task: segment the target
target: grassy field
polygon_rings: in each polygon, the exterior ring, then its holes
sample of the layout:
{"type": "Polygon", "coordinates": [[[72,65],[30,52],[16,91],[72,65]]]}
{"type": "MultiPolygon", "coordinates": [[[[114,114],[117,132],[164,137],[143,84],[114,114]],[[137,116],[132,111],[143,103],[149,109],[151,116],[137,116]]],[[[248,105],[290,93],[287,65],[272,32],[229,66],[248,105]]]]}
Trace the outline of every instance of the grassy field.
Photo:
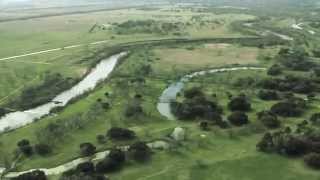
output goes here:
{"type": "MultiPolygon", "coordinates": [[[[227,101],[226,91],[236,94],[242,92],[249,93],[254,109],[249,114],[252,125],[247,127],[228,130],[215,129],[209,132],[204,132],[199,129],[197,123],[189,123],[165,120],[156,110],[157,99],[167,84],[165,80],[156,78],[160,74],[169,76],[167,66],[169,60],[160,56],[162,51],[166,53],[170,51],[176,52],[187,51],[198,53],[208,57],[214,56],[216,52],[206,51],[209,45],[193,45],[196,49],[192,51],[183,49],[191,45],[186,45],[179,48],[171,48],[160,47],[150,50],[149,48],[137,50],[117,68],[111,79],[88,96],[64,109],[58,116],[48,117],[28,126],[0,136],[0,140],[2,148],[1,158],[12,156],[17,142],[23,137],[28,139],[33,143],[39,142],[36,132],[54,122],[67,122],[75,116],[86,116],[91,107],[95,107],[99,98],[111,102],[112,108],[107,111],[96,113],[96,117],[87,121],[81,129],[70,129],[53,149],[53,154],[46,157],[34,156],[29,159],[22,159],[17,166],[19,170],[43,167],[53,167],[73,159],[79,156],[79,144],[85,142],[92,142],[101,150],[117,145],[126,144],[131,142],[117,142],[109,141],[105,144],[97,144],[96,135],[106,133],[107,129],[113,126],[127,127],[135,131],[140,139],[148,141],[154,139],[164,137],[177,126],[186,127],[188,134],[188,140],[177,148],[166,152],[156,152],[150,164],[137,164],[129,161],[124,170],[119,173],[111,174],[112,179],[121,180],[132,179],[157,179],[165,177],[169,179],[209,179],[215,177],[222,179],[233,179],[238,176],[244,179],[254,179],[260,176],[266,179],[278,177],[285,180],[295,178],[302,178],[316,179],[317,177],[314,171],[305,168],[301,160],[291,160],[275,155],[264,155],[257,152],[254,145],[262,135],[251,130],[262,125],[255,121],[256,113],[271,106],[274,102],[264,102],[256,98],[254,89],[246,88],[230,88],[238,78],[252,76],[260,78],[266,75],[262,71],[243,71],[218,74],[206,77],[200,80],[192,81],[188,86],[198,86],[205,82],[210,85],[203,87],[206,93],[216,93],[220,103],[224,108],[227,116],[228,112],[226,108],[227,101]],[[153,75],[146,77],[146,82],[143,89],[130,85],[125,87],[119,85],[119,81],[123,80],[123,75],[131,75],[142,63],[151,63],[153,68],[153,75]],[[125,118],[123,114],[126,104],[137,92],[144,94],[143,108],[146,114],[135,118],[125,118]],[[272,169],[275,165],[280,169],[278,173],[273,173],[272,169]],[[255,173],[246,173],[249,169],[255,168],[255,173]],[[109,92],[112,97],[105,98],[104,93],[109,92]],[[206,138],[200,138],[200,134],[205,134],[206,138]]],[[[171,65],[176,65],[182,67],[178,72],[192,71],[191,66],[186,63],[181,63],[180,58],[185,59],[184,54],[174,56],[176,61],[170,61],[171,65]]],[[[206,59],[201,58],[194,70],[208,66],[206,59]]],[[[260,61],[252,59],[248,62],[245,57],[240,63],[245,64],[251,63],[256,64],[260,61]]],[[[255,52],[254,58],[259,54],[257,49],[242,47],[249,52],[255,52]]],[[[211,67],[220,66],[219,59],[212,59],[211,67]]],[[[234,55],[234,51],[227,51],[233,53],[223,53],[221,57],[229,58],[234,55]]],[[[227,47],[237,50],[241,48],[235,44],[227,47]]],[[[221,44],[210,44],[210,47],[220,47],[221,44]]],[[[265,49],[268,53],[273,52],[275,48],[265,49]]]]}
{"type": "Polygon", "coordinates": [[[239,45],[233,44],[204,44],[197,47],[188,46],[183,48],[179,47],[175,48],[166,48],[156,49],[154,52],[155,56],[161,59],[161,61],[156,61],[153,66],[157,70],[168,72],[172,71],[172,67],[179,70],[201,69],[206,68],[211,68],[219,66],[223,66],[237,64],[259,64],[259,57],[267,56],[273,53],[277,48],[271,48],[262,50],[254,47],[243,47],[239,45]]]}
{"type": "Polygon", "coordinates": [[[203,37],[240,37],[241,33],[230,31],[228,28],[229,24],[234,21],[251,19],[255,17],[243,14],[215,14],[207,12],[201,13],[188,9],[182,9],[169,6],[164,6],[158,9],[147,10],[139,9],[127,9],[88,13],[89,14],[79,14],[33,19],[22,21],[16,21],[0,23],[0,58],[2,58],[45,50],[82,44],[86,44],[98,41],[107,41],[109,42],[93,45],[86,45],[78,48],[68,49],[14,59],[0,61],[0,70],[1,74],[0,81],[0,103],[6,102],[8,98],[14,98],[18,96],[21,89],[41,82],[41,76],[47,71],[58,72],[67,77],[79,77],[87,68],[88,64],[76,63],[96,49],[104,45],[114,45],[120,43],[142,40],[168,38],[175,37],[171,35],[162,35],[151,33],[125,34],[120,35],[113,31],[113,23],[121,23],[130,20],[147,20],[151,19],[157,22],[180,22],[187,23],[194,17],[201,16],[201,21],[208,22],[206,25],[199,25],[199,22],[193,22],[187,29],[187,36],[196,38],[203,37]],[[88,31],[96,24],[100,26],[91,32],[88,31]],[[101,27],[107,27],[102,30],[101,27]],[[23,27],[23,32],[20,28],[23,27]]]}

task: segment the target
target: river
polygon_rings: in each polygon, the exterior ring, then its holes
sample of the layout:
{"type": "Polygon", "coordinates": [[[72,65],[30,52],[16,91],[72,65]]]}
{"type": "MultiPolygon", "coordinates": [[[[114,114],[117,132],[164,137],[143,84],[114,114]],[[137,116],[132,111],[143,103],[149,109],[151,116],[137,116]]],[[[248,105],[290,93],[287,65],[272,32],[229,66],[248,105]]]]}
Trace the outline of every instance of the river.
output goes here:
{"type": "Polygon", "coordinates": [[[55,97],[52,101],[34,108],[28,110],[22,111],[12,112],[7,114],[0,119],[0,132],[2,132],[19,128],[29,124],[41,118],[46,115],[50,114],[50,112],[53,108],[66,106],[68,102],[72,99],[77,97],[82,94],[95,88],[98,83],[108,77],[115,67],[117,63],[120,58],[127,54],[123,52],[112,56],[99,62],[86,77],[77,84],[70,89],[63,92],[55,97]]]}
{"type": "Polygon", "coordinates": [[[177,95],[181,92],[184,87],[184,84],[194,77],[210,74],[214,74],[215,73],[232,71],[241,70],[265,70],[265,68],[255,67],[235,67],[231,68],[224,68],[214,69],[196,72],[186,75],[179,80],[178,82],[172,83],[169,87],[165,89],[159,99],[159,101],[157,105],[157,108],[160,114],[170,120],[175,120],[175,118],[171,111],[170,103],[176,100],[177,95]]]}

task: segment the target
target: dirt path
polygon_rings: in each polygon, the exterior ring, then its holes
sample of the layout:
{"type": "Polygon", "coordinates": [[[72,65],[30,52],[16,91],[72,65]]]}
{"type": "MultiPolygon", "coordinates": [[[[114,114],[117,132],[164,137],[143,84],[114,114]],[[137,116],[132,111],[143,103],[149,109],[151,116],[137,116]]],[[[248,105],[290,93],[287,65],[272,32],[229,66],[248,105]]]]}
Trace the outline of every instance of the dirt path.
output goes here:
{"type": "Polygon", "coordinates": [[[9,57],[1,58],[0,57],[0,61],[8,61],[13,60],[19,58],[30,56],[36,55],[43,54],[56,51],[61,51],[61,50],[77,48],[82,47],[88,45],[94,45],[103,44],[108,42],[108,40],[102,40],[104,41],[100,41],[92,42],[88,44],[77,44],[64,47],[51,49],[45,50],[40,51],[31,53],[23,54],[9,57]]]}

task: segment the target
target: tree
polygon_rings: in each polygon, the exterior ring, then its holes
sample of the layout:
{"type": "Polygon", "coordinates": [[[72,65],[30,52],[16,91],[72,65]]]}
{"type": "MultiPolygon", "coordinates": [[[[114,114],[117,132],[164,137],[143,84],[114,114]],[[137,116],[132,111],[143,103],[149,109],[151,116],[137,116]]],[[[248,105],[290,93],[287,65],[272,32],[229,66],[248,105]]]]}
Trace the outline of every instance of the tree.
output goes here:
{"type": "Polygon", "coordinates": [[[229,119],[230,123],[236,126],[241,126],[249,123],[249,120],[247,115],[243,112],[239,111],[236,111],[232,113],[232,114],[228,116],[228,121],[229,119]]]}
{"type": "Polygon", "coordinates": [[[46,155],[50,154],[51,152],[52,151],[50,146],[46,144],[43,144],[39,143],[41,144],[36,144],[34,147],[36,153],[43,156],[46,155]]]}
{"type": "Polygon", "coordinates": [[[128,129],[116,127],[112,127],[112,128],[108,130],[107,135],[109,138],[117,140],[131,140],[135,138],[135,132],[128,129]]]}
{"type": "Polygon", "coordinates": [[[256,146],[259,151],[266,152],[272,152],[274,149],[273,137],[272,137],[271,133],[267,132],[268,133],[265,133],[263,137],[259,143],[256,145],[258,146],[256,146]]]}
{"type": "Polygon", "coordinates": [[[99,144],[105,144],[107,141],[106,137],[103,135],[98,135],[97,134],[96,139],[99,144]]]}
{"type": "Polygon", "coordinates": [[[85,162],[80,164],[76,167],[76,171],[86,174],[91,174],[95,173],[95,167],[93,163],[91,162],[85,162]]]}
{"type": "Polygon", "coordinates": [[[122,165],[123,164],[119,162],[109,158],[105,158],[107,159],[104,159],[96,164],[96,169],[97,173],[101,173],[101,174],[105,173],[114,172],[120,169],[121,169],[122,165]]]}
{"type": "Polygon", "coordinates": [[[297,105],[292,102],[288,101],[283,101],[285,102],[280,102],[276,104],[271,107],[271,112],[280,116],[287,117],[297,117],[301,115],[303,111],[303,109],[297,105]]]}
{"type": "Polygon", "coordinates": [[[44,172],[39,170],[36,170],[34,171],[22,174],[15,178],[11,178],[14,180],[47,180],[47,178],[44,172]]]}
{"type": "Polygon", "coordinates": [[[278,100],[280,99],[279,95],[277,91],[269,90],[260,90],[258,93],[258,97],[263,100],[269,101],[270,100],[278,100]]]}
{"type": "Polygon", "coordinates": [[[130,146],[128,151],[129,151],[130,156],[135,160],[138,161],[145,161],[150,159],[151,155],[151,150],[147,144],[145,142],[139,141],[130,146]]]}
{"type": "Polygon", "coordinates": [[[133,100],[127,105],[125,109],[125,116],[127,117],[131,117],[137,115],[143,114],[143,108],[142,108],[140,100],[136,99],[133,100]]]}
{"type": "Polygon", "coordinates": [[[320,113],[316,113],[312,114],[312,116],[310,117],[310,121],[314,124],[316,125],[320,125],[320,113]]]}
{"type": "Polygon", "coordinates": [[[125,153],[119,149],[111,149],[111,150],[107,157],[111,159],[120,163],[124,163],[126,159],[125,153]]]}
{"type": "Polygon", "coordinates": [[[199,125],[201,130],[206,131],[210,130],[209,129],[209,123],[206,121],[201,121],[199,125]]]}
{"type": "Polygon", "coordinates": [[[5,109],[0,107],[0,117],[4,116],[7,112],[5,109]]]}
{"type": "Polygon", "coordinates": [[[96,150],[96,148],[93,144],[89,143],[84,143],[80,144],[80,154],[83,156],[90,156],[94,154],[96,150]]]}
{"type": "Polygon", "coordinates": [[[302,155],[306,153],[308,148],[308,145],[306,141],[298,137],[296,137],[290,136],[284,143],[282,148],[283,148],[285,153],[290,156],[298,156],[302,155]]]}
{"type": "Polygon", "coordinates": [[[245,96],[239,96],[234,98],[229,102],[228,107],[231,111],[247,111],[251,110],[251,105],[250,103],[245,96]]]}
{"type": "Polygon", "coordinates": [[[257,114],[258,118],[266,127],[271,128],[276,128],[280,127],[281,122],[278,120],[277,115],[269,111],[262,111],[257,114]]]}
{"type": "Polygon", "coordinates": [[[280,75],[282,73],[282,69],[280,65],[276,64],[273,65],[268,69],[267,74],[273,76],[280,75]]]}
{"type": "Polygon", "coordinates": [[[318,153],[311,153],[307,155],[304,158],[304,162],[309,166],[316,169],[320,169],[320,154],[318,153]]]}
{"type": "Polygon", "coordinates": [[[215,122],[216,121],[221,120],[221,117],[222,109],[218,104],[217,102],[208,100],[205,96],[191,96],[194,97],[190,99],[186,99],[182,102],[171,102],[171,106],[173,114],[180,120],[193,120],[197,118],[200,118],[208,120],[215,122]]]}
{"type": "Polygon", "coordinates": [[[202,92],[200,87],[193,87],[184,91],[184,97],[190,99],[191,99],[197,96],[204,96],[204,93],[202,92]]]}
{"type": "Polygon", "coordinates": [[[29,140],[24,139],[20,141],[17,143],[17,144],[20,151],[21,152],[26,156],[28,157],[32,155],[33,153],[33,149],[30,144],[29,140]]]}

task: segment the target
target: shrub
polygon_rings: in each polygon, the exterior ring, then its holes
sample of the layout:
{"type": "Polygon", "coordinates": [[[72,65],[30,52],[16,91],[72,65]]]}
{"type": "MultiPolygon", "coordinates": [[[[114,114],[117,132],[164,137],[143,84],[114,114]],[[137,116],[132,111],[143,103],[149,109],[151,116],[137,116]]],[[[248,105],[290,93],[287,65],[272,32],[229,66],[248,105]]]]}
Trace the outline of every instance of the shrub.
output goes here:
{"type": "Polygon", "coordinates": [[[271,133],[267,132],[269,133],[265,133],[263,137],[260,142],[258,142],[257,146],[256,146],[259,151],[266,152],[272,152],[274,149],[273,137],[272,137],[271,133]]]}
{"type": "Polygon", "coordinates": [[[97,134],[96,139],[99,144],[105,144],[107,141],[106,137],[103,135],[98,135],[97,134]]]}
{"type": "Polygon", "coordinates": [[[6,114],[7,112],[5,109],[0,107],[0,118],[6,114]]]}
{"type": "Polygon", "coordinates": [[[309,166],[316,169],[320,169],[320,154],[318,153],[311,153],[307,155],[304,158],[304,162],[309,166]]]}
{"type": "Polygon", "coordinates": [[[230,123],[236,126],[241,126],[249,123],[249,120],[247,115],[243,112],[239,111],[236,111],[232,113],[232,114],[228,116],[228,121],[229,119],[230,123]]]}
{"type": "Polygon", "coordinates": [[[249,76],[250,77],[241,77],[237,79],[236,80],[233,84],[234,86],[239,87],[247,88],[255,85],[256,81],[254,78],[249,76]]]}
{"type": "Polygon", "coordinates": [[[120,163],[124,163],[126,159],[125,154],[124,152],[119,149],[112,149],[108,155],[107,157],[111,159],[120,163]]]}
{"type": "Polygon", "coordinates": [[[24,139],[20,141],[17,143],[17,144],[20,151],[21,152],[26,156],[28,157],[32,155],[33,153],[33,149],[30,144],[29,140],[24,139]]]}
{"type": "Polygon", "coordinates": [[[135,134],[134,131],[130,131],[132,130],[116,127],[112,127],[109,131],[108,129],[107,135],[109,138],[119,140],[131,140],[135,138],[135,134]]]}
{"type": "Polygon", "coordinates": [[[206,121],[201,121],[199,124],[201,130],[206,131],[210,130],[209,129],[209,123],[206,121]]]}
{"type": "Polygon", "coordinates": [[[267,72],[267,74],[273,76],[280,75],[282,73],[282,69],[280,65],[276,64],[275,64],[269,68],[267,72]]]}
{"type": "Polygon", "coordinates": [[[113,172],[118,170],[121,169],[126,160],[125,153],[119,149],[112,149],[105,159],[101,161],[96,164],[96,171],[99,173],[104,173],[113,172]]]}
{"type": "Polygon", "coordinates": [[[137,161],[145,161],[150,159],[151,154],[151,150],[147,145],[145,142],[142,142],[140,141],[133,144],[129,147],[129,153],[132,158],[137,161]]]}
{"type": "Polygon", "coordinates": [[[190,99],[191,99],[198,96],[204,96],[204,93],[200,90],[202,89],[198,87],[195,87],[188,89],[184,91],[184,97],[190,99]]]}
{"type": "Polygon", "coordinates": [[[80,164],[76,167],[76,171],[79,172],[86,174],[93,174],[95,171],[95,167],[93,163],[91,162],[85,162],[80,164]]]}
{"type": "Polygon", "coordinates": [[[36,144],[34,147],[36,153],[43,156],[46,155],[50,154],[51,152],[51,147],[49,145],[43,144],[36,144]]]}
{"type": "Polygon", "coordinates": [[[320,113],[314,113],[310,118],[310,120],[313,124],[318,125],[320,125],[320,113]]]}
{"type": "Polygon", "coordinates": [[[245,96],[239,96],[235,98],[234,98],[229,102],[228,107],[231,111],[247,111],[251,110],[251,105],[250,103],[245,96]]]}
{"type": "Polygon", "coordinates": [[[258,118],[266,127],[271,128],[276,128],[280,127],[281,122],[278,120],[277,115],[269,111],[262,111],[257,114],[258,118]]]}
{"type": "Polygon", "coordinates": [[[137,115],[143,114],[143,109],[141,105],[138,100],[134,100],[134,101],[129,103],[126,107],[125,112],[125,116],[127,117],[131,117],[137,115]]]}
{"type": "Polygon", "coordinates": [[[287,117],[297,117],[301,115],[306,107],[306,104],[304,100],[297,98],[290,98],[290,99],[276,104],[271,107],[271,112],[280,116],[287,117]]]}
{"type": "Polygon", "coordinates": [[[308,145],[306,141],[298,137],[295,137],[291,136],[284,142],[283,146],[284,152],[288,155],[293,156],[297,156],[302,155],[306,153],[308,149],[308,145]]]}
{"type": "Polygon", "coordinates": [[[287,91],[291,91],[296,93],[309,94],[313,92],[316,89],[314,83],[309,79],[302,77],[300,77],[289,75],[284,78],[266,78],[260,81],[259,84],[262,88],[272,90],[287,91]]]}
{"type": "Polygon", "coordinates": [[[93,144],[89,143],[84,143],[80,144],[80,154],[83,156],[90,156],[94,154],[96,150],[96,148],[93,144]]]}
{"type": "Polygon", "coordinates": [[[39,170],[36,170],[34,171],[22,174],[15,178],[11,178],[14,180],[47,180],[47,178],[44,172],[39,170]]]}
{"type": "Polygon", "coordinates": [[[171,103],[172,110],[173,114],[175,114],[179,120],[192,120],[198,118],[203,118],[212,121],[216,121],[221,119],[222,108],[215,102],[214,101],[210,101],[203,96],[196,96],[191,99],[185,99],[182,103],[174,102],[171,103]]]}
{"type": "Polygon", "coordinates": [[[258,97],[263,100],[269,101],[270,100],[278,100],[280,99],[279,95],[277,91],[269,90],[260,90],[258,93],[258,97]]]}

